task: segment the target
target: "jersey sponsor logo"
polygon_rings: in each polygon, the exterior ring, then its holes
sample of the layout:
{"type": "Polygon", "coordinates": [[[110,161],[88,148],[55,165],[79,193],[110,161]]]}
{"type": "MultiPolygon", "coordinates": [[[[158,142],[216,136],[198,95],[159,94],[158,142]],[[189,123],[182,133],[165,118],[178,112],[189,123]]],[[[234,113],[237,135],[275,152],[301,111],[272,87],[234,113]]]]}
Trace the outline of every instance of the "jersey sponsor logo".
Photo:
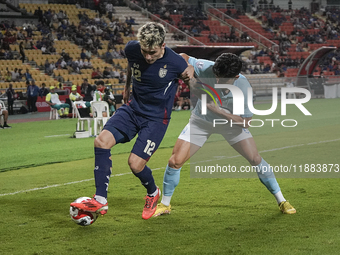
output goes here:
{"type": "Polygon", "coordinates": [[[164,78],[166,75],[168,70],[166,68],[165,70],[166,66],[164,66],[165,68],[160,68],[159,72],[159,76],[160,78],[164,78]]]}
{"type": "Polygon", "coordinates": [[[196,65],[198,69],[202,69],[204,65],[204,63],[200,61],[196,62],[196,65]]]}

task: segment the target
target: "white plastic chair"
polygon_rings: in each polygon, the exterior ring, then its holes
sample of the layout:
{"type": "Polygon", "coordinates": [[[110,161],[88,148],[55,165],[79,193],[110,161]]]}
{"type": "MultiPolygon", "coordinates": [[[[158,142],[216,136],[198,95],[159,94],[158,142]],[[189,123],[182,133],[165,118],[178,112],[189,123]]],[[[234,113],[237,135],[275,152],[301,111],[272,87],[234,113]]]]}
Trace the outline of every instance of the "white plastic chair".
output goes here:
{"type": "Polygon", "coordinates": [[[79,117],[79,113],[76,108],[75,102],[78,102],[78,106],[81,102],[83,106],[83,107],[87,107],[85,105],[85,101],[71,101],[72,105],[72,118],[77,118],[79,117]]]}
{"type": "Polygon", "coordinates": [[[73,101],[71,101],[72,103],[72,118],[77,118],[78,117],[77,114],[77,110],[75,109],[75,105],[73,101]]]}
{"type": "MultiPolygon", "coordinates": [[[[1,100],[0,99],[1,110],[6,110],[6,108],[5,103],[1,100]]],[[[1,115],[0,118],[0,125],[4,125],[4,115],[1,115]]]]}
{"type": "Polygon", "coordinates": [[[55,120],[60,119],[60,117],[58,113],[57,109],[50,107],[50,115],[49,119],[51,120],[52,119],[57,119],[55,120]]]}
{"type": "Polygon", "coordinates": [[[72,118],[78,118],[79,117],[77,109],[75,103],[77,101],[71,101],[72,105],[72,118]]]}
{"type": "Polygon", "coordinates": [[[92,134],[91,121],[94,119],[90,117],[81,117],[80,113],[79,115],[78,107],[82,108],[84,106],[84,102],[80,101],[75,101],[73,107],[75,109],[76,115],[78,118],[77,127],[77,131],[84,131],[84,122],[87,122],[87,129],[89,132],[89,136],[93,135],[92,134]]]}
{"type": "Polygon", "coordinates": [[[108,120],[110,118],[109,107],[108,103],[104,101],[91,101],[91,106],[93,115],[94,125],[94,135],[97,136],[108,120]],[[106,113],[106,117],[103,116],[103,113],[106,113]]]}

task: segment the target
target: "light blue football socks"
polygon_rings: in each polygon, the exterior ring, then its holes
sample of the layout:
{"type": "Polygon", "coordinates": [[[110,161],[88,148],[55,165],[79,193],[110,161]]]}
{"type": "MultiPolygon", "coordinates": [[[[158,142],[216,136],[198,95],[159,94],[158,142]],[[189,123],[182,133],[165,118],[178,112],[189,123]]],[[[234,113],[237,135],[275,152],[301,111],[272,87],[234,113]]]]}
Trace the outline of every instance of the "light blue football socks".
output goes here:
{"type": "Polygon", "coordinates": [[[275,177],[272,167],[270,167],[268,163],[262,158],[262,159],[261,163],[257,166],[257,173],[260,180],[266,187],[274,196],[277,201],[278,205],[279,204],[284,201],[286,201],[281,191],[278,183],[275,177]]]}
{"type": "MultiPolygon", "coordinates": [[[[282,202],[282,201],[286,201],[282,194],[278,183],[275,177],[273,170],[266,161],[262,158],[261,163],[257,167],[257,173],[260,180],[273,195],[276,199],[278,204],[282,202]]],[[[170,202],[176,186],[179,184],[180,178],[180,172],[181,168],[177,169],[172,168],[167,165],[164,175],[163,186],[163,194],[161,203],[165,205],[165,206],[169,206],[170,202]]]]}
{"type": "Polygon", "coordinates": [[[172,168],[167,165],[164,175],[163,184],[163,194],[161,203],[165,205],[165,206],[169,206],[171,198],[174,192],[175,188],[178,184],[180,180],[180,172],[181,168],[177,169],[172,168]]]}
{"type": "Polygon", "coordinates": [[[258,166],[257,164],[257,173],[260,180],[267,188],[272,194],[275,194],[280,191],[280,188],[275,177],[273,170],[266,161],[262,158],[261,162],[258,166]]]}

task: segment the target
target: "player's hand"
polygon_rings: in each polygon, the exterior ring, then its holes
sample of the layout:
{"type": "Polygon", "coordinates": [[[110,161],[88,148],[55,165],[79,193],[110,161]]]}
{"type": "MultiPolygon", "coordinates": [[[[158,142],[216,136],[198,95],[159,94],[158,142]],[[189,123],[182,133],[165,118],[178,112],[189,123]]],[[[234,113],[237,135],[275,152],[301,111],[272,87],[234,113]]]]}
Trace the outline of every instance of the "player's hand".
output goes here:
{"type": "Polygon", "coordinates": [[[190,78],[191,80],[194,76],[194,68],[193,66],[189,64],[188,66],[181,75],[180,79],[181,78],[186,84],[189,84],[190,78]]]}
{"type": "Polygon", "coordinates": [[[218,105],[217,105],[212,101],[208,102],[207,103],[207,109],[208,109],[213,112],[218,113],[219,113],[220,110],[218,105]]]}

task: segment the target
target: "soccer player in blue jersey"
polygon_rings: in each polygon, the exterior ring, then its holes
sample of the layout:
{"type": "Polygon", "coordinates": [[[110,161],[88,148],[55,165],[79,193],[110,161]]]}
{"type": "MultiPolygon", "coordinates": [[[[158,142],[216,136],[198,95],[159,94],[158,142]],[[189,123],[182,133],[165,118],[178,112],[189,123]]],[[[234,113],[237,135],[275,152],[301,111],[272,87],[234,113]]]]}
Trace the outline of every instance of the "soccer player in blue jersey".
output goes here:
{"type": "Polygon", "coordinates": [[[156,185],[150,169],[146,164],[160,144],[169,124],[172,107],[178,83],[178,77],[187,81],[193,77],[194,68],[190,65],[179,55],[166,46],[164,42],[166,32],[164,26],[158,23],[150,22],[140,28],[137,35],[138,41],[131,41],[126,44],[125,51],[128,61],[127,81],[124,90],[124,98],[125,104],[119,108],[106,124],[103,130],[94,142],[95,152],[95,167],[94,171],[96,192],[91,201],[82,203],[71,203],[71,205],[81,210],[106,214],[108,209],[107,194],[112,165],[111,154],[110,150],[115,144],[128,142],[138,134],[138,137],[129,156],[128,163],[132,172],[141,182],[147,190],[146,200],[142,215],[142,219],[149,219],[155,212],[160,194],[160,190],[156,185]],[[133,80],[132,95],[130,96],[130,81],[133,80]]]}
{"type": "Polygon", "coordinates": [[[199,99],[193,111],[189,122],[180,135],[175,145],[164,174],[162,202],[158,204],[154,217],[164,214],[170,214],[171,210],[170,202],[175,188],[178,184],[180,179],[180,170],[184,163],[202,147],[211,134],[216,133],[221,134],[234,149],[244,157],[253,166],[257,166],[257,173],[260,180],[275,197],[281,211],[287,214],[294,214],[296,211],[284,197],[276,180],[274,173],[266,161],[260,156],[253,138],[248,129],[248,121],[252,119],[252,114],[248,107],[247,93],[247,89],[251,86],[246,77],[239,73],[242,67],[242,63],[239,57],[230,53],[224,53],[217,58],[215,62],[202,59],[197,59],[184,54],[181,55],[195,68],[195,77],[202,80],[209,86],[214,87],[214,83],[232,84],[240,89],[244,95],[244,114],[240,116],[232,114],[233,100],[232,94],[221,89],[216,89],[222,101],[222,108],[214,103],[207,104],[207,115],[201,115],[201,104],[199,99]],[[221,119],[221,117],[238,124],[231,127],[224,125],[219,128],[213,128],[213,119],[221,119]],[[231,109],[231,113],[227,113],[223,108],[231,109]],[[265,171],[265,169],[271,169],[270,171],[265,171]]]}

